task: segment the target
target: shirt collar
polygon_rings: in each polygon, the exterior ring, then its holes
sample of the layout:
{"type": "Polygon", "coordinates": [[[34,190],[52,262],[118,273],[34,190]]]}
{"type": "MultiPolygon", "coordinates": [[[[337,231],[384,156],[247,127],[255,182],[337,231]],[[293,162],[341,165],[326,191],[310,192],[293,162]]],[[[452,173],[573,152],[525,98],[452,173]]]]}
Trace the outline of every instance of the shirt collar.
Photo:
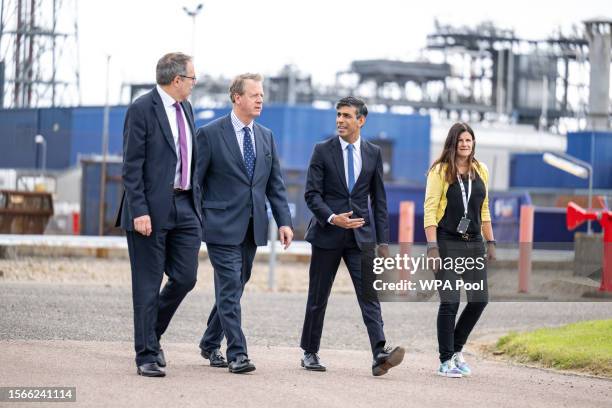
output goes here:
{"type": "MultiPolygon", "coordinates": [[[[349,143],[345,141],[342,137],[338,136],[341,146],[342,150],[345,150],[349,144],[349,143]]],[[[360,135],[355,142],[353,144],[355,150],[359,151],[360,149],[360,145],[361,139],[360,135]]]]}
{"type": "Polygon", "coordinates": [[[164,91],[162,87],[156,84],[156,88],[162,100],[163,105],[167,107],[171,107],[172,106],[176,103],[175,99],[171,96],[165,91],[164,91]]]}
{"type": "Polygon", "coordinates": [[[243,130],[244,127],[248,127],[251,131],[252,134],[253,130],[253,125],[254,121],[252,120],[249,124],[245,124],[238,118],[233,109],[232,108],[231,115],[231,119],[235,132],[243,130]]]}

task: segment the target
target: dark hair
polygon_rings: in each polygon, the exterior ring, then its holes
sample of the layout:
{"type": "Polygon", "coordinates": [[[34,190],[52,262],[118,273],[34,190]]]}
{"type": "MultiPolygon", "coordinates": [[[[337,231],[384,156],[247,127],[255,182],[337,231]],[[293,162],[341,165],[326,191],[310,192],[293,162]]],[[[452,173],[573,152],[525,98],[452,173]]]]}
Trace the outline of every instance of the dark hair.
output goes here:
{"type": "Polygon", "coordinates": [[[168,53],[161,57],[158,62],[156,68],[156,82],[160,85],[167,85],[171,83],[176,76],[185,75],[187,74],[187,63],[193,60],[191,56],[178,52],[174,53],[168,53]]]}
{"type": "Polygon", "coordinates": [[[337,102],[336,107],[336,111],[341,107],[354,107],[357,113],[356,116],[358,118],[362,116],[367,118],[368,111],[367,106],[364,101],[358,98],[352,96],[348,96],[341,99],[337,102]]]}
{"type": "Polygon", "coordinates": [[[263,82],[263,75],[256,73],[244,73],[246,74],[241,74],[235,77],[230,85],[229,92],[230,98],[232,103],[235,103],[235,95],[243,95],[245,91],[245,86],[246,80],[252,80],[256,82],[263,82]]]}
{"type": "MultiPolygon", "coordinates": [[[[471,152],[468,161],[469,177],[474,178],[475,176],[472,170],[474,165],[478,163],[474,156],[475,154],[476,142],[474,132],[468,124],[463,122],[458,122],[451,126],[445,141],[442,153],[437,160],[436,159],[428,171],[432,171],[438,164],[447,165],[446,169],[445,180],[451,185],[457,178],[457,174],[458,172],[455,160],[456,158],[456,153],[459,136],[465,132],[468,132],[472,137],[473,143],[471,152]]],[[[442,171],[442,166],[440,166],[439,172],[442,171]]]]}

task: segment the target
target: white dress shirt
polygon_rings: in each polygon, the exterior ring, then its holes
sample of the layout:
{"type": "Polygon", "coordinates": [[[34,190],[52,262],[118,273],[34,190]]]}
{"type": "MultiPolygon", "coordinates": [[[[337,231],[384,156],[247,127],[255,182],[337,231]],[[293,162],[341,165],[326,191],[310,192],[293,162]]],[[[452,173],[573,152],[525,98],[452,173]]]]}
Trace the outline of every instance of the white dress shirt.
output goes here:
{"type": "MultiPolygon", "coordinates": [[[[175,148],[177,156],[177,162],[174,180],[174,188],[180,188],[181,168],[180,150],[178,125],[176,113],[176,109],[174,105],[176,101],[157,84],[156,88],[162,100],[163,105],[165,109],[174,141],[175,148]]],[[[186,189],[191,189],[191,172],[192,150],[192,135],[188,120],[181,106],[181,111],[185,127],[185,132],[187,145],[188,159],[187,179],[186,189]]]]}
{"type": "MultiPolygon", "coordinates": [[[[362,165],[361,153],[360,146],[360,137],[353,143],[354,148],[353,151],[353,163],[354,175],[355,179],[354,182],[356,182],[361,171],[362,165]]],[[[339,140],[341,145],[343,156],[345,178],[348,188],[348,145],[350,145],[339,136],[339,140]]]]}
{"type": "Polygon", "coordinates": [[[253,152],[256,156],[255,140],[254,136],[253,125],[254,121],[252,121],[248,124],[243,124],[234,112],[233,109],[230,114],[232,123],[237,139],[238,143],[243,159],[244,159],[243,143],[244,141],[244,127],[248,127],[250,130],[250,135],[253,148],[253,152]]]}
{"type": "MultiPolygon", "coordinates": [[[[354,147],[353,152],[353,163],[354,175],[355,179],[354,182],[356,183],[362,168],[362,162],[360,144],[360,135],[357,140],[353,144],[354,147]]],[[[339,136],[340,145],[342,150],[344,167],[345,180],[348,188],[348,149],[349,143],[345,141],[339,136]]],[[[331,223],[331,221],[336,214],[332,214],[328,219],[328,222],[331,223]]]]}

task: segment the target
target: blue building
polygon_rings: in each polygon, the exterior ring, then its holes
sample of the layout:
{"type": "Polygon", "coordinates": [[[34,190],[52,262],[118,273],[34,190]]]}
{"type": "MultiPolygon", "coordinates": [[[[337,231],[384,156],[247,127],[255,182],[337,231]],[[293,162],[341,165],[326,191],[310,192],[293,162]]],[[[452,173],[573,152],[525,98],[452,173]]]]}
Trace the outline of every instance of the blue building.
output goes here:
{"type": "MultiPolygon", "coordinates": [[[[74,108],[57,108],[0,110],[0,151],[5,152],[0,158],[0,168],[36,168],[40,166],[40,154],[34,141],[35,134],[41,134],[47,139],[47,169],[64,169],[78,164],[80,155],[100,154],[102,143],[103,107],[79,107],[74,108]]],[[[371,113],[362,132],[363,137],[380,144],[384,151],[388,179],[407,184],[423,186],[430,155],[430,117],[419,115],[403,115],[387,113],[371,113]]],[[[265,107],[259,122],[273,131],[281,159],[283,168],[306,170],[314,144],[335,134],[335,111],[331,109],[318,109],[308,106],[271,105],[265,107]]],[[[122,130],[127,106],[115,106],[110,109],[109,136],[109,153],[122,155],[122,130]]],[[[227,108],[210,110],[196,109],[196,126],[200,126],[229,112],[227,108]]]]}

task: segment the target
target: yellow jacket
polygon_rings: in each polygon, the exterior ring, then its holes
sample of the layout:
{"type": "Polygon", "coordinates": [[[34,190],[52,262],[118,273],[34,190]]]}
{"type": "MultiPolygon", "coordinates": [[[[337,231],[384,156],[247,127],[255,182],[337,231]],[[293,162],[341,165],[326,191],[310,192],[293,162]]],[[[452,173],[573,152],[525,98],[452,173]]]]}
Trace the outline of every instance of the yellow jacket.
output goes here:
{"type": "MultiPolygon", "coordinates": [[[[427,179],[424,207],[424,227],[437,226],[444,215],[447,204],[447,200],[446,195],[449,185],[445,178],[447,164],[439,164],[428,172],[427,179]]],[[[489,175],[487,167],[482,163],[479,162],[473,166],[485,185],[486,192],[481,211],[481,222],[490,222],[491,218],[489,209],[488,190],[488,179],[489,175]]]]}

